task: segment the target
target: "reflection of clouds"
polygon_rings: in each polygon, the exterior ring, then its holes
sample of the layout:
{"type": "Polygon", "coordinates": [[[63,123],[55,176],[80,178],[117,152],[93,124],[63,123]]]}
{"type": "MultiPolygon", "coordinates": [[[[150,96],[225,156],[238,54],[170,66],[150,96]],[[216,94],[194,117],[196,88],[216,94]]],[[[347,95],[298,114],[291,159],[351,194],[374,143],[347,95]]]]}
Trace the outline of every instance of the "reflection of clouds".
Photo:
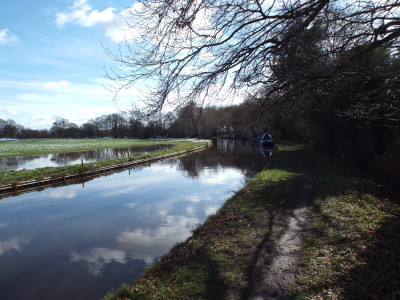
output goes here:
{"type": "Polygon", "coordinates": [[[140,175],[144,177],[137,177],[133,179],[127,184],[125,180],[121,180],[112,182],[113,189],[110,191],[109,185],[106,185],[100,181],[98,187],[98,191],[103,191],[98,195],[103,198],[108,197],[114,197],[118,195],[131,193],[139,189],[151,189],[155,184],[159,185],[167,181],[172,180],[167,176],[163,177],[145,174],[140,175]]]}
{"type": "MultiPolygon", "coordinates": [[[[174,196],[169,198],[165,198],[165,200],[159,203],[153,204],[153,208],[157,213],[157,215],[164,215],[173,214],[170,212],[176,212],[178,208],[184,207],[190,203],[190,204],[195,206],[202,205],[202,202],[207,201],[215,201],[216,199],[215,195],[211,196],[206,194],[204,195],[201,194],[202,191],[198,191],[200,194],[183,194],[174,196]]],[[[193,191],[190,192],[193,193],[193,191]]]]}
{"type": "Polygon", "coordinates": [[[22,239],[17,237],[14,237],[9,240],[0,242],[0,255],[2,255],[7,252],[14,250],[19,252],[23,250],[22,249],[30,243],[30,240],[26,239],[22,239]]]}
{"type": "Polygon", "coordinates": [[[13,205],[24,202],[31,203],[32,203],[32,199],[33,200],[41,199],[42,195],[38,192],[31,192],[27,194],[22,194],[16,197],[14,196],[5,195],[4,198],[1,198],[0,196],[0,207],[2,207],[4,205],[13,205]]]}
{"type": "Polygon", "coordinates": [[[51,167],[58,166],[49,160],[49,155],[41,155],[39,156],[32,156],[32,160],[28,161],[26,161],[15,169],[16,170],[29,169],[33,169],[47,167],[51,167]]]}
{"type": "Polygon", "coordinates": [[[129,208],[136,208],[134,207],[138,206],[139,203],[135,202],[130,203],[126,204],[126,207],[129,208]]]}
{"type": "Polygon", "coordinates": [[[201,201],[199,200],[201,200],[199,195],[190,195],[189,197],[188,195],[188,199],[190,202],[194,202],[196,203],[201,201]]]}
{"type": "Polygon", "coordinates": [[[56,199],[71,199],[75,197],[76,197],[76,190],[60,189],[52,189],[54,190],[50,190],[48,193],[49,198],[56,199]]]}
{"type": "Polygon", "coordinates": [[[5,228],[9,225],[6,223],[0,223],[0,229],[5,228]]]}
{"type": "Polygon", "coordinates": [[[199,178],[201,182],[202,183],[206,185],[213,185],[228,184],[231,182],[235,182],[239,179],[243,179],[243,174],[238,170],[234,170],[226,169],[222,172],[215,173],[210,171],[210,170],[205,169],[201,174],[200,178],[199,178]]]}
{"type": "Polygon", "coordinates": [[[79,254],[74,251],[71,254],[71,262],[77,262],[81,261],[85,263],[88,268],[90,273],[96,276],[100,276],[103,268],[105,264],[113,262],[113,261],[124,264],[126,261],[127,256],[125,251],[117,249],[98,248],[94,248],[85,253],[79,254]]]}
{"type": "Polygon", "coordinates": [[[161,174],[177,174],[177,169],[175,165],[171,165],[171,161],[168,160],[164,162],[160,162],[156,164],[152,164],[151,167],[151,171],[161,174]]]}
{"type": "Polygon", "coordinates": [[[189,207],[186,207],[186,213],[191,216],[194,215],[195,211],[195,207],[191,206],[187,206],[189,207]]]}
{"type": "Polygon", "coordinates": [[[205,212],[207,216],[211,215],[216,213],[220,206],[213,205],[215,206],[210,206],[205,208],[205,212]]]}
{"type": "Polygon", "coordinates": [[[149,264],[153,263],[156,258],[168,252],[171,247],[177,243],[182,241],[190,235],[192,229],[199,224],[199,219],[195,218],[172,216],[165,217],[166,224],[155,229],[141,229],[141,228],[131,231],[124,231],[116,237],[116,241],[121,248],[125,249],[131,253],[133,258],[145,260],[144,261],[149,264]]]}

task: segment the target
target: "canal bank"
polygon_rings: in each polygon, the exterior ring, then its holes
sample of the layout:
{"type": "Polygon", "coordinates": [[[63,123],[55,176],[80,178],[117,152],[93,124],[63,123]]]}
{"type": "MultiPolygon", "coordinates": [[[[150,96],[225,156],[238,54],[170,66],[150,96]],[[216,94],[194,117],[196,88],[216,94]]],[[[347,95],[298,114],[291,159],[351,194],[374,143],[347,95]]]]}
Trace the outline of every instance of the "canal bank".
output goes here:
{"type": "Polygon", "coordinates": [[[269,163],[267,167],[231,198],[201,226],[193,230],[193,235],[184,242],[176,246],[145,272],[143,276],[132,284],[123,285],[120,289],[107,295],[106,299],[259,299],[294,297],[299,299],[318,298],[335,298],[339,299],[375,297],[397,298],[400,288],[399,256],[400,227],[398,198],[366,176],[348,169],[339,163],[308,148],[290,143],[279,143],[279,153],[269,163]],[[288,241],[303,236],[302,243],[288,241]]]}

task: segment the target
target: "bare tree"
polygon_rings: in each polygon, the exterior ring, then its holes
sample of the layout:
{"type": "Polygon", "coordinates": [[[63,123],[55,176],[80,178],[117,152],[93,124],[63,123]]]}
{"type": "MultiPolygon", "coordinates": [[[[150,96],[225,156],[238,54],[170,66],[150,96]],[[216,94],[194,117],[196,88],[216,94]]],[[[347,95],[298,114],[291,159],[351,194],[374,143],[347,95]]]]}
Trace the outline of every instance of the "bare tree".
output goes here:
{"type": "Polygon", "coordinates": [[[196,100],[201,102],[222,90],[224,86],[234,90],[245,89],[253,92],[263,86],[268,95],[280,92],[300,79],[311,81],[317,79],[332,77],[353,59],[380,47],[384,46],[395,50],[399,45],[400,27],[399,0],[345,0],[341,1],[323,0],[186,0],[140,0],[126,20],[131,27],[141,33],[132,43],[128,41],[122,45],[118,53],[107,52],[117,66],[108,70],[106,76],[114,82],[108,87],[118,95],[119,90],[130,88],[139,82],[148,82],[150,91],[145,100],[149,113],[156,113],[166,106],[176,106],[196,100]],[[276,66],[281,63],[288,47],[300,58],[303,65],[314,66],[306,69],[299,66],[293,76],[279,77],[276,66]],[[319,31],[318,39],[313,41],[318,51],[306,52],[310,49],[297,42],[300,36],[319,31]]]}

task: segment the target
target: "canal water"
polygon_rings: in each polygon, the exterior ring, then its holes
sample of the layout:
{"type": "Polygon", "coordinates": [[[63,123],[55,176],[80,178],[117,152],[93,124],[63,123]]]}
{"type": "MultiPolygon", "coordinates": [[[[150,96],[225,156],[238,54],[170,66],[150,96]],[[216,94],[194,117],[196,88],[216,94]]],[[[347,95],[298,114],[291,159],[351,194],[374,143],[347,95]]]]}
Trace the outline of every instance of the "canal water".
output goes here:
{"type": "Polygon", "coordinates": [[[137,168],[65,186],[49,188],[0,199],[0,299],[99,299],[108,291],[118,287],[123,283],[131,283],[141,275],[146,265],[152,264],[173,246],[190,236],[192,230],[204,222],[208,216],[215,213],[233,193],[239,189],[258,172],[264,168],[267,160],[257,147],[251,147],[248,143],[237,141],[220,141],[207,150],[181,157],[155,163],[148,167],[137,168]]]}
{"type": "Polygon", "coordinates": [[[33,169],[45,167],[55,167],[78,164],[82,162],[87,163],[108,160],[117,158],[132,157],[138,155],[164,150],[170,148],[170,145],[151,145],[149,146],[140,146],[116,149],[112,148],[101,149],[84,151],[38,155],[27,156],[5,157],[0,158],[0,170],[12,170],[33,169]]]}

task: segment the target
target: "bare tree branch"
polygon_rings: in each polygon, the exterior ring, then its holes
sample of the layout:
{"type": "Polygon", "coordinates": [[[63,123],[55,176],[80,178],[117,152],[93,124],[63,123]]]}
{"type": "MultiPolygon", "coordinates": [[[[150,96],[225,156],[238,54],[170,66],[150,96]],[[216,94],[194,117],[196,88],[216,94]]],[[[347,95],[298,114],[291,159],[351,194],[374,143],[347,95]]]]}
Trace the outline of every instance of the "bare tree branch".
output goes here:
{"type": "Polygon", "coordinates": [[[204,101],[206,95],[210,95],[212,90],[221,90],[225,88],[255,90],[265,85],[269,86],[270,94],[276,93],[296,82],[335,76],[349,61],[383,46],[398,47],[400,34],[399,0],[373,1],[351,0],[342,1],[322,0],[297,0],[293,1],[279,0],[271,1],[246,0],[140,0],[142,10],[133,12],[127,23],[133,28],[140,30],[141,35],[133,43],[127,42],[121,45],[119,53],[106,52],[118,66],[106,70],[106,77],[114,82],[107,87],[115,93],[116,97],[121,90],[134,87],[138,82],[148,82],[152,88],[146,102],[150,112],[155,113],[167,106],[177,106],[192,101],[204,101]],[[283,82],[276,67],[283,59],[282,55],[287,52],[288,47],[299,57],[303,57],[298,70],[291,71],[283,82]],[[317,50],[313,51],[313,55],[306,54],[308,50],[298,43],[300,37],[316,31],[320,31],[319,38],[315,41],[317,50]],[[306,65],[319,67],[313,68],[302,68],[306,65]]]}

